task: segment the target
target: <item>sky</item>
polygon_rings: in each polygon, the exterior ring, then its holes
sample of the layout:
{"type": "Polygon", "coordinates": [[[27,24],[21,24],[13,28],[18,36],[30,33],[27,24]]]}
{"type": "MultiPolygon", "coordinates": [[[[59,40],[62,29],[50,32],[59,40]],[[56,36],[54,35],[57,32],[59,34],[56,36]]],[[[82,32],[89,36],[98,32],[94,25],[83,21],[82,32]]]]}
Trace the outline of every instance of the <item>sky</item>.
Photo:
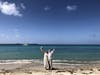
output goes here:
{"type": "Polygon", "coordinates": [[[100,0],[0,0],[0,41],[1,45],[3,43],[28,43],[45,44],[100,44],[100,0]]]}

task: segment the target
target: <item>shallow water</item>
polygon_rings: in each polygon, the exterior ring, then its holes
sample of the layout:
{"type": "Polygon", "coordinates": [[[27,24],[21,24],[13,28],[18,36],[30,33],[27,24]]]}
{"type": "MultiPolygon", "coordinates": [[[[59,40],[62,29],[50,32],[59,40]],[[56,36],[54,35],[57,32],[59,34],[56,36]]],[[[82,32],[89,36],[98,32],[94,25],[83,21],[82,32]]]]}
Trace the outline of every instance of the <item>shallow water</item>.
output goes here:
{"type": "MultiPolygon", "coordinates": [[[[53,58],[59,60],[64,60],[77,61],[75,60],[80,61],[99,61],[100,59],[100,45],[43,45],[44,49],[47,50],[50,48],[54,48],[56,49],[54,53],[53,58]]],[[[0,60],[4,60],[19,59],[41,59],[43,58],[43,54],[41,53],[40,49],[39,49],[41,45],[30,45],[26,46],[22,45],[0,45],[0,60]]]]}

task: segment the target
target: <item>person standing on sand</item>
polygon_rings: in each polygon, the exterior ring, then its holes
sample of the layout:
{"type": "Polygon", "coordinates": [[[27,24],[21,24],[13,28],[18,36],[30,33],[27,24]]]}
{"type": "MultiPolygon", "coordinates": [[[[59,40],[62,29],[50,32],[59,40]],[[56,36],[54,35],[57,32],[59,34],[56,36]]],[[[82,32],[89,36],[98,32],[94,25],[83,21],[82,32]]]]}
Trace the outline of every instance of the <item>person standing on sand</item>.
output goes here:
{"type": "Polygon", "coordinates": [[[56,49],[49,49],[48,52],[48,58],[49,64],[49,68],[51,71],[53,67],[52,64],[52,57],[55,50],[56,49]]]}
{"type": "Polygon", "coordinates": [[[43,47],[40,47],[41,52],[45,53],[44,54],[44,68],[47,69],[49,68],[49,70],[52,70],[53,66],[52,68],[52,56],[55,50],[56,49],[49,49],[46,53],[43,49],[43,47]]]}
{"type": "Polygon", "coordinates": [[[48,50],[47,52],[43,50],[43,47],[40,47],[41,52],[43,52],[44,56],[43,62],[44,64],[44,68],[47,70],[49,66],[48,59],[48,50]]]}

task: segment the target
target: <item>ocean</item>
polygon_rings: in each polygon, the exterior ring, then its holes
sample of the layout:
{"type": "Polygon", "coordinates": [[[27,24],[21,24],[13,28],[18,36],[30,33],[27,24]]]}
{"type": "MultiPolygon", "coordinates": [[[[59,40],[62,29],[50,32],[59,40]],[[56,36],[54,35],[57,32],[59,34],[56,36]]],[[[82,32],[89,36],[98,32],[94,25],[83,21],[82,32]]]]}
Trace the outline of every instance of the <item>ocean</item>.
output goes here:
{"type": "Polygon", "coordinates": [[[17,44],[19,45],[15,44],[7,44],[3,45],[0,45],[0,60],[14,60],[27,59],[31,60],[32,59],[43,59],[43,53],[41,53],[40,48],[40,46],[43,46],[45,50],[48,50],[50,48],[54,48],[55,50],[53,57],[54,60],[66,60],[75,61],[73,60],[78,61],[99,61],[100,59],[100,45],[38,45],[30,44],[32,45],[27,45],[17,44]]]}

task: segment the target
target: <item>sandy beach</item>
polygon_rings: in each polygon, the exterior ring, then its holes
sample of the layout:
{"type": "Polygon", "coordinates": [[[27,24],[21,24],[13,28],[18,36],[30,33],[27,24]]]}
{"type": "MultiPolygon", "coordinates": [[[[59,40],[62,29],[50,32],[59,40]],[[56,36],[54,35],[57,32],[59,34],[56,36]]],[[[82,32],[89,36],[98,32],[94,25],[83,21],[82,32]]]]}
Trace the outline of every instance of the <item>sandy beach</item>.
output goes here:
{"type": "Polygon", "coordinates": [[[0,75],[100,75],[100,63],[90,64],[75,64],[61,63],[53,63],[54,68],[52,69],[54,70],[46,70],[43,68],[43,64],[42,61],[34,60],[36,61],[30,60],[18,60],[15,62],[8,61],[6,62],[1,62],[0,65],[0,75]]]}

